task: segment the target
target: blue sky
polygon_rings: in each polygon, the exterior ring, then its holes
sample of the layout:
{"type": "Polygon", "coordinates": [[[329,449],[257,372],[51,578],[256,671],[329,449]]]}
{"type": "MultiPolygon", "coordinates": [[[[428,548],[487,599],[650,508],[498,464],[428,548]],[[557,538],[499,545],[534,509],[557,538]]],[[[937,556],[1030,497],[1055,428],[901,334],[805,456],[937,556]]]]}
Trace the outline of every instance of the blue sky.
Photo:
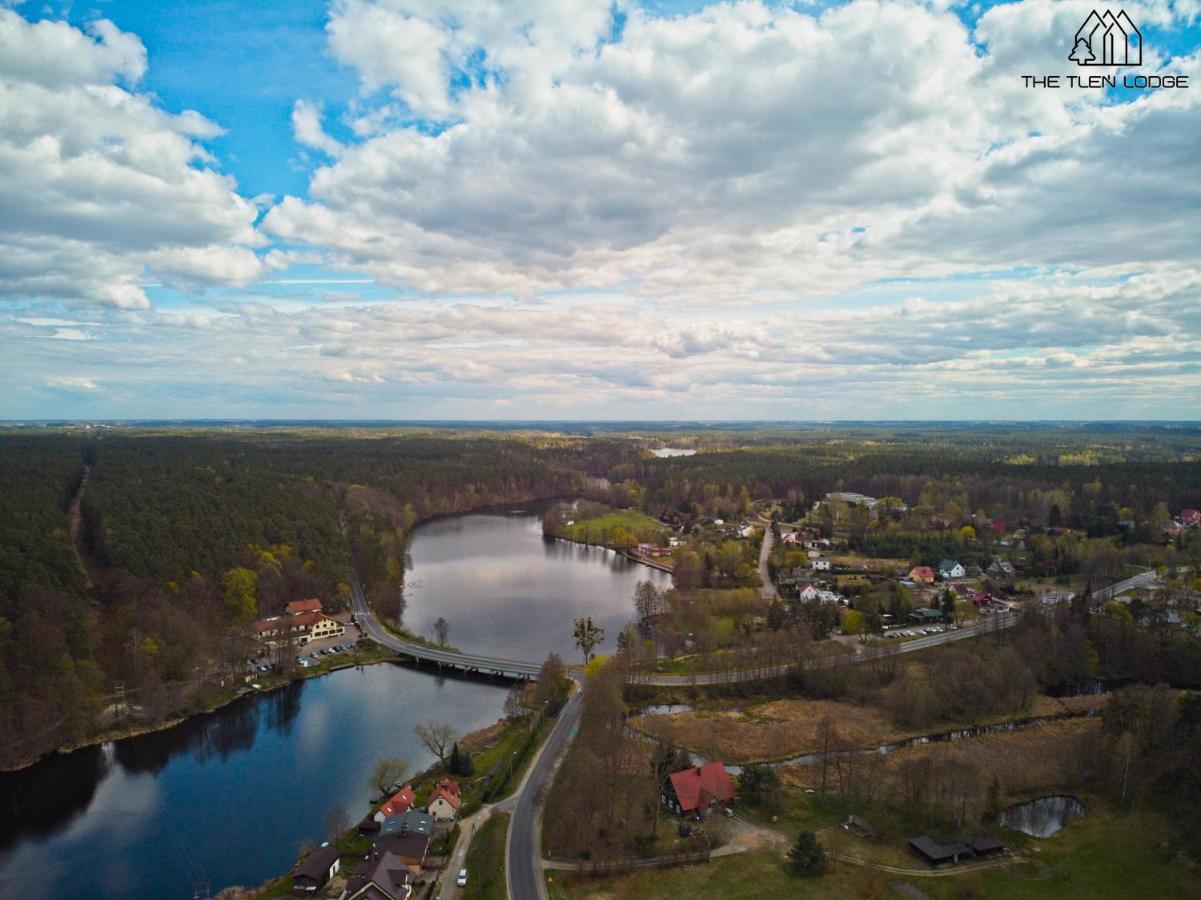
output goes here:
{"type": "Polygon", "coordinates": [[[0,208],[0,261],[1,418],[272,417],[461,418],[1196,418],[1201,411],[1198,241],[1201,225],[1198,4],[1189,0],[1126,5],[1144,33],[1146,57],[1138,73],[1189,75],[1189,88],[1153,91],[1028,91],[1021,74],[1093,74],[1065,60],[1076,27],[1093,5],[1072,0],[985,4],[856,2],[831,4],[539,2],[494,5],[383,0],[152,3],[112,2],[0,4],[0,208]]]}

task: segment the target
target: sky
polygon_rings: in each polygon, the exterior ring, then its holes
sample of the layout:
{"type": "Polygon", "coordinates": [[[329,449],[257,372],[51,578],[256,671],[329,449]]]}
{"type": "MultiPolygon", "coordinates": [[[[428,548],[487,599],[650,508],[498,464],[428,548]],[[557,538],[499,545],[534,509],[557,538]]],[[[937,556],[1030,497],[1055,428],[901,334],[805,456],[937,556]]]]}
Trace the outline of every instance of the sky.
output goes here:
{"type": "Polygon", "coordinates": [[[0,419],[272,418],[303,419],[1201,419],[1201,0],[1149,0],[1122,6],[1143,35],[1140,66],[1081,66],[1067,58],[1094,3],[1065,0],[799,3],[548,0],[288,0],[0,2],[0,419]],[[1115,77],[1115,86],[1069,86],[1066,77],[1115,77]],[[1059,76],[1059,87],[1029,86],[1029,76],[1059,76]]]}

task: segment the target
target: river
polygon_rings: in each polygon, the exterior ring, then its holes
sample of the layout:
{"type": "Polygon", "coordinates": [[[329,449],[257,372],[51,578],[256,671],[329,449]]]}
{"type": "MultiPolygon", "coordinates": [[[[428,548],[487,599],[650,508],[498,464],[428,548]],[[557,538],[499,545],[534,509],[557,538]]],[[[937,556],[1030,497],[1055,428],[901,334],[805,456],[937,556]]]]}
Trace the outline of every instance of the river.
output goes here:
{"type": "MultiPolygon", "coordinates": [[[[187,898],[234,884],[253,886],[288,871],[301,844],[322,841],[327,811],[341,806],[355,822],[368,810],[370,773],[377,758],[400,755],[416,772],[434,761],[412,734],[414,724],[432,719],[449,721],[463,734],[501,718],[506,687],[383,664],[339,672],[238,701],[163,731],[54,756],[22,771],[0,775],[0,898],[187,898]]],[[[427,635],[439,614],[451,623],[450,641],[460,647],[537,660],[555,648],[568,659],[572,653],[571,620],[587,614],[606,630],[606,649],[632,612],[632,591],[640,577],[666,586],[668,576],[606,551],[542,538],[542,503],[519,508],[497,509],[436,520],[415,529],[408,565],[409,588],[406,625],[427,635]]]]}

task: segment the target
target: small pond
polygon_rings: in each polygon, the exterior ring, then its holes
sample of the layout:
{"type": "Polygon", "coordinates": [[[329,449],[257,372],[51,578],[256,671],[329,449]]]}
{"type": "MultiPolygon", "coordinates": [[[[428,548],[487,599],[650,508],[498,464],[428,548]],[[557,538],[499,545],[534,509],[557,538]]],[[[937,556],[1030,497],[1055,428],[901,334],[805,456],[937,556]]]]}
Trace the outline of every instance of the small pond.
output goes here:
{"type": "Polygon", "coordinates": [[[1006,809],[1001,813],[1001,823],[1005,826],[1037,838],[1049,837],[1059,831],[1075,818],[1084,814],[1084,806],[1074,797],[1060,795],[1045,797],[1006,809]]]}

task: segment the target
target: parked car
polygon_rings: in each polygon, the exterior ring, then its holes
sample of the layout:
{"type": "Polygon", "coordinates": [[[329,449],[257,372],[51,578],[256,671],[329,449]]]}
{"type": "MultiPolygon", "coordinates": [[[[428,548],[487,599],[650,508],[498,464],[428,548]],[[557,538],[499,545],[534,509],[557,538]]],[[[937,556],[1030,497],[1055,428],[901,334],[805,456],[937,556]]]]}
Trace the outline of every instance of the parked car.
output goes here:
{"type": "Polygon", "coordinates": [[[456,881],[456,885],[460,887],[465,887],[468,882],[468,876],[467,869],[464,868],[459,871],[456,881]]]}

